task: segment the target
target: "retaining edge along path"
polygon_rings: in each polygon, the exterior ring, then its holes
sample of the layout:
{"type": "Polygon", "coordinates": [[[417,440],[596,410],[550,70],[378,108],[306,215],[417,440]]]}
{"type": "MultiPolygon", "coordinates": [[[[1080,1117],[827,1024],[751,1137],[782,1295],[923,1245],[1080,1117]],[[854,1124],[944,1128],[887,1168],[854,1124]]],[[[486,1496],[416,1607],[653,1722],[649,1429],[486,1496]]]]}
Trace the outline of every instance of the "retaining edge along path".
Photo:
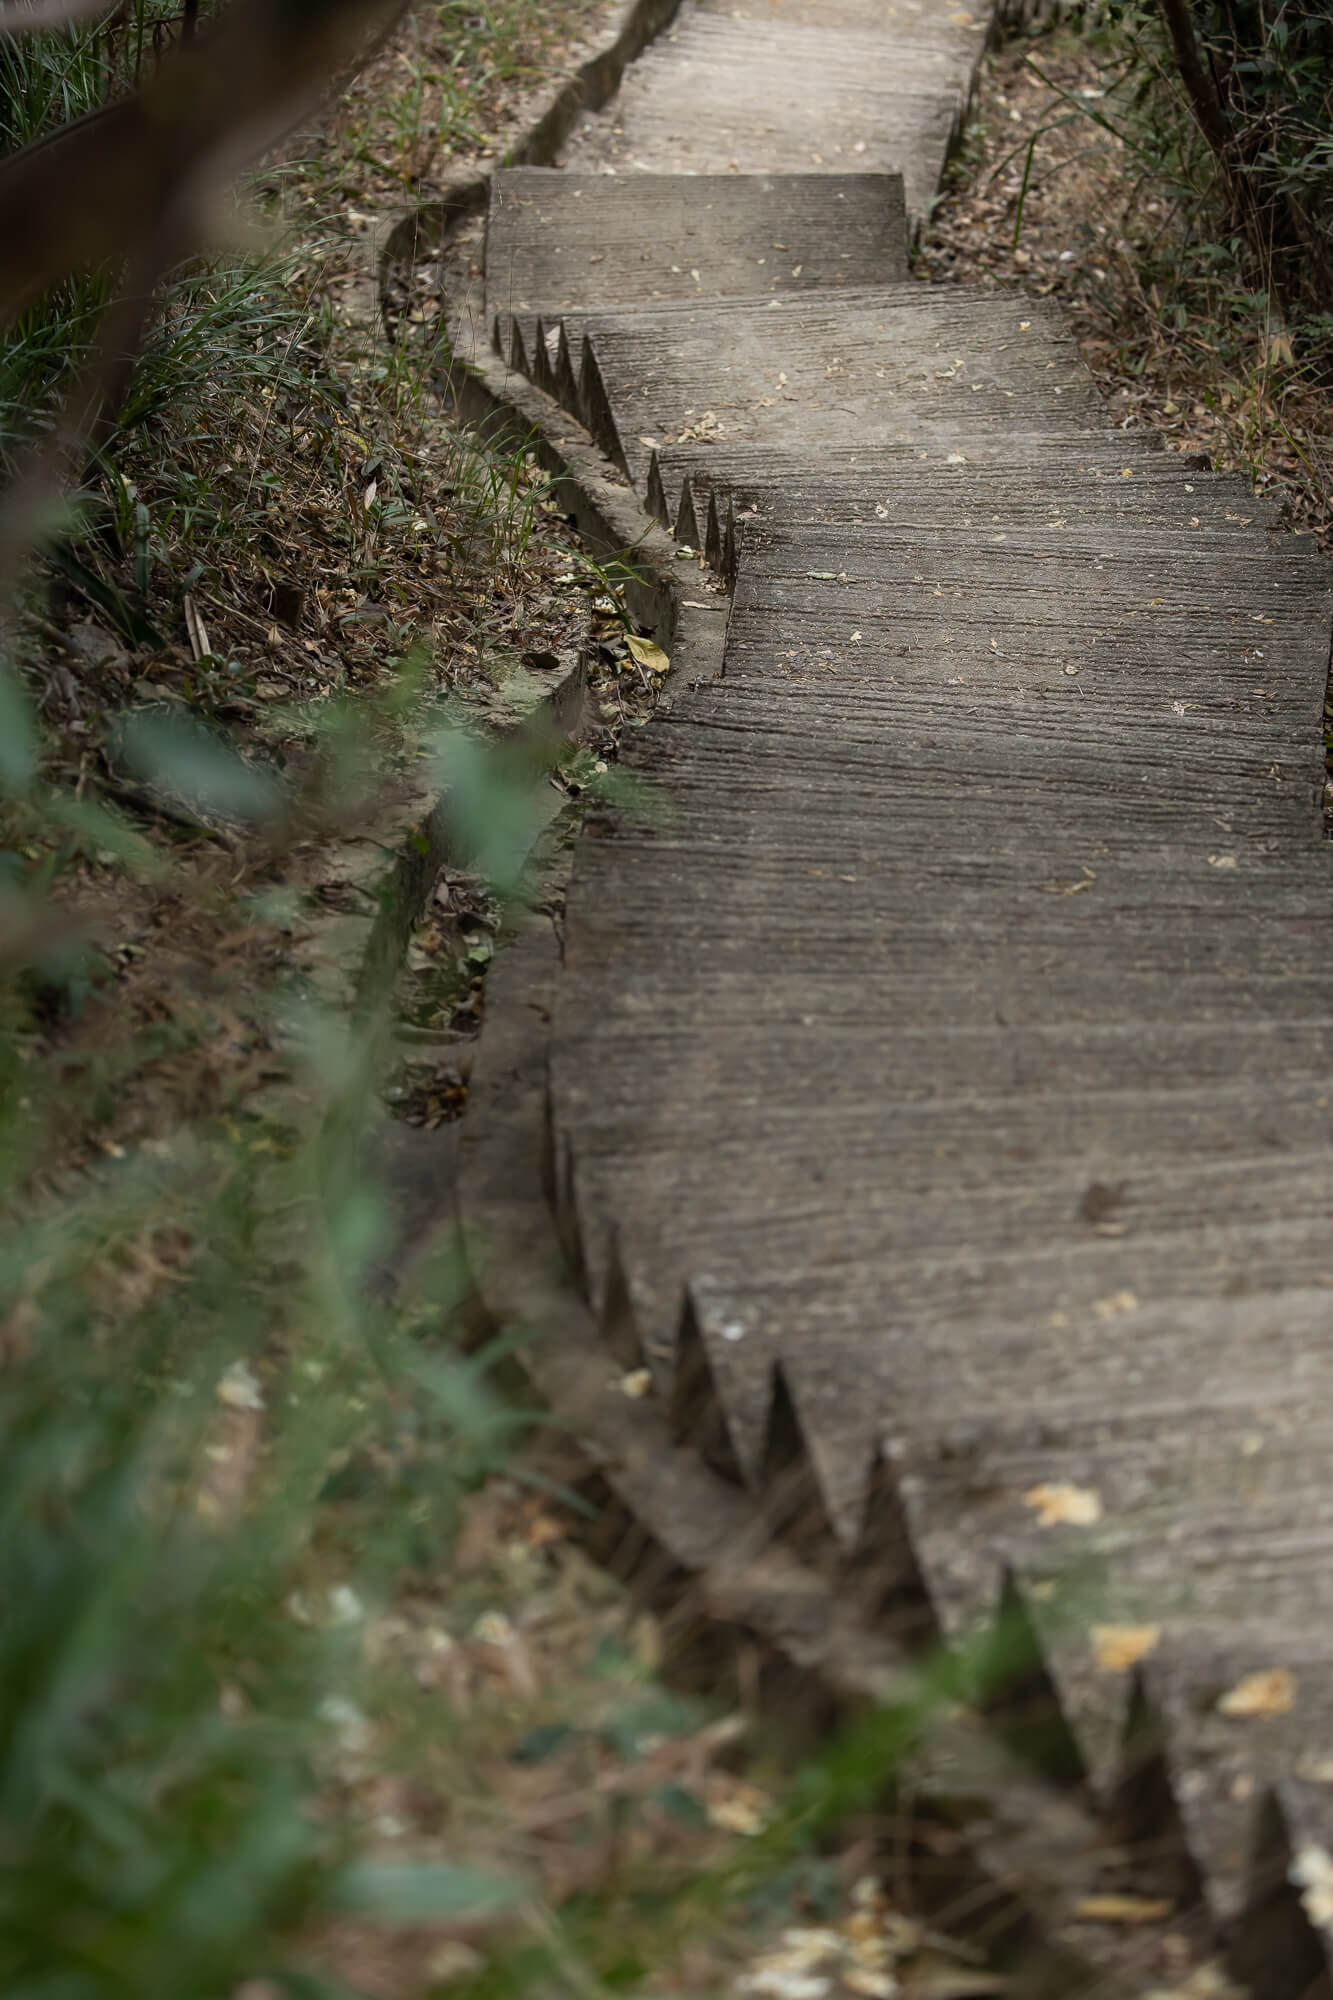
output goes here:
{"type": "MultiPolygon", "coordinates": [[[[1309,1886],[1327,1849],[1328,1305],[1328,865],[1314,801],[1329,615],[1324,569],[1270,528],[1245,488],[1175,463],[1110,429],[1055,319],[1037,307],[885,283],[773,294],[767,263],[749,298],[706,299],[701,261],[683,262],[653,229],[649,160],[551,188],[550,201],[599,207],[620,253],[656,244],[664,296],[618,313],[571,293],[501,324],[508,361],[567,403],[663,513],[673,506],[736,582],[723,681],[679,694],[637,758],[660,806],[590,827],[580,846],[554,1000],[547,1190],[614,1350],[655,1370],[657,1424],[674,1422],[694,1478],[702,1454],[839,1615],[805,1633],[804,1664],[837,1681],[829,1640],[868,1569],[899,1638],[965,1630],[1002,1600],[1031,1642],[1026,1700],[1044,1673],[1063,1720],[1046,1728],[1041,1757],[1130,1831],[1168,1843],[1157,1873],[1186,1899],[1199,1880],[1257,1992],[1296,1995],[1322,1975],[1322,1943],[1287,1876],[1295,1853],[1309,1886]]],[[[503,1212],[483,1122],[518,1076],[488,1070],[484,1043],[463,1201],[484,1234],[503,1212]]],[[[503,1293],[538,1238],[535,1209],[484,1273],[482,1290],[503,1293]]],[[[624,1417],[614,1381],[593,1364],[587,1434],[624,1417]]],[[[683,10],[674,36],[716,42],[705,6],[683,10]]],[[[859,1682],[853,1640],[840,1634],[844,1685],[859,1682]]],[[[790,1660],[803,1649],[772,1615],[767,1629],[790,1660]]],[[[504,300],[526,299],[508,243],[504,300]]],[[[778,149],[765,174],[809,166],[778,149]]]]}

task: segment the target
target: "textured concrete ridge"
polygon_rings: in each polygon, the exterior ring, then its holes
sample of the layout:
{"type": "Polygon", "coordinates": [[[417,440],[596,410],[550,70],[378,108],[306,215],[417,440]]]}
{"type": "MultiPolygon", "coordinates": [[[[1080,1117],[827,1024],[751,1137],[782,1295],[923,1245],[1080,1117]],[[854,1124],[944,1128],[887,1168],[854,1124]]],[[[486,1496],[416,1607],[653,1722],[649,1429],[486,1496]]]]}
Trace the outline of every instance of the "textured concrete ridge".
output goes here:
{"type": "Polygon", "coordinates": [[[755,0],[751,9],[686,2],[674,23],[627,76],[618,99],[603,113],[585,122],[566,148],[562,164],[582,172],[756,173],[870,169],[900,173],[913,226],[927,210],[963,116],[991,19],[988,5],[933,5],[930,0],[780,0],[755,0]]]}
{"type": "Polygon", "coordinates": [[[1041,1753],[1141,1837],[1176,1830],[1171,1893],[1199,1886],[1260,1996],[1325,1992],[1324,1941],[1287,1877],[1294,1854],[1333,1846],[1333,880],[1318,811],[1331,610],[1328,567],[1238,481],[1198,469],[1113,426],[1055,311],[1017,297],[903,283],[904,226],[933,190],[986,25],[965,9],[753,3],[751,14],[694,4],[568,151],[578,176],[496,176],[487,295],[501,353],[579,416],[663,520],[733,583],[724,668],[645,728],[632,761],[645,803],[590,822],[576,857],[552,1034],[549,1083],[559,1198],[596,1306],[633,1333],[679,1426],[729,1479],[763,1494],[779,1460],[806,1468],[782,1530],[838,1557],[893,1498],[883,1562],[929,1599],[921,1630],[974,1631],[1004,1606],[1026,1627],[1064,1732],[1041,1753]],[[763,244],[799,244],[779,283],[763,244]]]}
{"type": "Polygon", "coordinates": [[[491,304],[504,300],[512,311],[532,315],[577,307],[762,294],[779,295],[825,286],[893,283],[907,276],[902,185],[897,175],[653,176],[638,184],[639,197],[650,200],[654,238],[643,241],[643,209],[609,214],[599,179],[537,168],[506,173],[493,183],[486,242],[486,293],[491,304]],[[514,293],[512,279],[521,273],[525,295],[514,293]]]}

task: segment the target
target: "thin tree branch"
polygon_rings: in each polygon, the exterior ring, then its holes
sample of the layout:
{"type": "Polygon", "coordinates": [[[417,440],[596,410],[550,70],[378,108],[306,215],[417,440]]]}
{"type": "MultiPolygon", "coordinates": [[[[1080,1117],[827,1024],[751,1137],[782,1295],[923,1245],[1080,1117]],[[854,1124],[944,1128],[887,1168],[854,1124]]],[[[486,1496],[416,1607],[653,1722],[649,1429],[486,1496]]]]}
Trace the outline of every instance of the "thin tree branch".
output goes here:
{"type": "Polygon", "coordinates": [[[1230,158],[1231,132],[1223,106],[1203,61],[1188,0],[1159,0],[1159,6],[1172,43],[1178,68],[1198,124],[1225,173],[1230,177],[1230,158]]]}

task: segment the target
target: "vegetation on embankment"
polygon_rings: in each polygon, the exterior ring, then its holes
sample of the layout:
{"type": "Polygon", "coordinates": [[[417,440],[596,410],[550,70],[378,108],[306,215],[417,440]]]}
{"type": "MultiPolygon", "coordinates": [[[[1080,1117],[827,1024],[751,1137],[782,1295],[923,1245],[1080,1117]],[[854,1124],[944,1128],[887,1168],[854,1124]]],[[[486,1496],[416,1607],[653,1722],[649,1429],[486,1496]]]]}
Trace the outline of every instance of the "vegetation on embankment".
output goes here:
{"type": "MultiPolygon", "coordinates": [[[[1282,0],[1148,4],[1146,0],[1098,0],[1064,24],[1015,38],[988,56],[969,126],[917,253],[915,273],[931,281],[1010,285],[1063,302],[1088,364],[1121,420],[1155,428],[1168,450],[1204,456],[1216,469],[1244,474],[1257,493],[1281,500],[1292,527],[1333,550],[1333,85],[1327,11],[1282,0]],[[1208,79],[1210,112],[1182,76],[1177,42],[1189,26],[1208,79]]],[[[1329,770],[1324,817],[1333,829],[1333,688],[1324,717],[1329,770]]]]}
{"type": "MultiPolygon", "coordinates": [[[[1267,213],[1267,256],[1235,226],[1231,196],[1182,86],[1158,8],[1107,0],[1067,26],[1010,41],[988,58],[971,121],[918,255],[918,274],[939,281],[1013,284],[1064,303],[1086,359],[1111,401],[1128,419],[1154,426],[1172,450],[1206,453],[1219,469],[1244,471],[1259,491],[1276,490],[1289,504],[1294,525],[1333,540],[1333,433],[1328,388],[1333,371],[1333,291],[1317,263],[1303,264],[1303,287],[1278,291],[1277,212],[1267,213]]],[[[1321,66],[1316,86],[1306,58],[1285,100],[1237,125],[1236,153],[1273,161],[1276,149],[1310,143],[1310,206],[1299,211],[1304,230],[1333,202],[1333,151],[1316,129],[1329,130],[1330,69],[1321,66]]],[[[1281,23],[1293,10],[1273,6],[1266,62],[1275,64],[1281,23]]]]}
{"type": "MultiPolygon", "coordinates": [[[[537,680],[572,650],[589,652],[607,732],[643,709],[653,681],[628,652],[616,584],[584,558],[532,458],[454,428],[434,389],[438,301],[386,338],[369,259],[374,220],[464,161],[495,154],[521,103],[569,62],[568,36],[607,12],[572,0],[467,7],[445,0],[416,9],[319,124],[268,162],[229,229],[235,246],[158,278],[136,366],[96,431],[62,448],[64,499],[25,568],[10,623],[2,739],[4,944],[0,1289],[0,1851],[0,1988],[91,2000],[488,1990],[493,1977],[588,1991],[642,1944],[613,1913],[644,1893],[657,1965],[700,1948],[662,1907],[664,1891],[705,1877],[769,1818],[769,1798],[736,1769],[742,1726],[659,1685],[655,1632],[580,1555],[563,1459],[536,1452],[528,1410],[498,1386],[499,1350],[475,1343],[456,1244],[423,1231],[409,1275],[397,1201],[375,1171],[387,1095],[421,1134],[421,1170],[445,1171],[498,914],[488,883],[452,869],[434,887],[398,990],[346,1011],[382,882],[368,859],[406,835],[440,705],[485,701],[526,656],[537,680]],[[608,1919],[571,1939],[554,1913],[573,1905],[608,1919]]],[[[11,147],[149,76],[170,8],[139,3],[86,30],[0,43],[0,110],[11,147]]],[[[11,331],[0,388],[5,462],[24,478],[90,360],[113,284],[109,267],[50,287],[11,331]]],[[[560,802],[597,774],[588,752],[488,770],[487,808],[519,814],[533,784],[560,802]]]]}

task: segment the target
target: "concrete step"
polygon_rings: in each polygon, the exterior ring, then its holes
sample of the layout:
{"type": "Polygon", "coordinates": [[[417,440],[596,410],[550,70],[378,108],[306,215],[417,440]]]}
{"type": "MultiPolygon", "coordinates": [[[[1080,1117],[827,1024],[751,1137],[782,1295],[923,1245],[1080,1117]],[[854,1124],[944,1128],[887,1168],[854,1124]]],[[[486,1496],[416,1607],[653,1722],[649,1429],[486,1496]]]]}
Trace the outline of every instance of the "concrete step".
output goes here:
{"type": "Polygon", "coordinates": [[[762,28],[732,12],[686,4],[674,24],[628,72],[617,98],[607,110],[585,119],[562,153],[561,164],[573,172],[679,172],[684,161],[695,174],[871,170],[903,173],[912,226],[926,213],[960,126],[990,21],[969,8],[924,10],[908,30],[872,0],[838,0],[829,16],[812,4],[765,11],[762,28]]]}
{"type": "MultiPolygon", "coordinates": [[[[1246,1674],[1279,1665],[1295,1678],[1306,1724],[1325,1728],[1333,1487],[1324,1445],[1285,1482],[1285,1445],[1327,1399],[1333,1288],[1333,1004],[1318,978],[1333,914],[1333,875],[1314,812],[1312,747],[1328,621],[1323,566],[1300,555],[1275,566],[1261,538],[1185,554],[1123,523],[1054,555],[1050,596],[1021,615],[1009,579],[1054,531],[1029,529],[1013,550],[934,526],[912,535],[867,523],[766,530],[741,556],[724,681],[684,696],[639,749],[644,806],[609,839],[585,840],[570,905],[553,1055],[553,1100],[593,1283],[617,1255],[647,1349],[664,1369],[688,1291],[741,1467],[760,1462],[779,1364],[830,1519],[855,1520],[868,1467],[887,1437],[921,1572],[950,1632],[990,1620],[1007,1573],[1024,1601],[1060,1587],[1042,1650],[1079,1756],[1109,1794],[1123,1781],[1130,1675],[1100,1668],[1093,1625],[1159,1630],[1145,1684],[1189,1852],[1222,1919],[1242,1906],[1255,1798],[1292,1771],[1307,1737],[1296,1723],[1239,1734],[1214,1703],[1246,1674]],[[1109,679],[984,702],[939,680],[940,629],[957,603],[905,603],[909,564],[991,602],[1000,646],[1043,631],[1083,662],[1107,638],[1109,679]],[[1273,700],[1225,716],[1227,643],[1243,678],[1259,618],[1273,700]],[[1214,726],[1195,740],[1166,726],[1168,684],[1212,700],[1214,726]],[[1078,1530],[1042,1527],[1040,1492],[1093,1494],[1097,1520],[1078,1530]],[[1163,595],[1169,643],[1136,644],[1140,589],[1163,595]],[[1290,797],[1260,763],[1278,742],[1311,767],[1290,797]],[[1236,1466],[1260,1461],[1238,1497],[1236,1466]]],[[[1315,1796],[1302,1824],[1327,1838],[1333,1813],[1315,1796]]]]}
{"type": "Polygon", "coordinates": [[[1287,1874],[1299,1842],[1333,1853],[1333,1343],[1333,856],[1317,815],[1331,607],[1327,566],[1276,530],[1275,507],[1118,425],[1053,307],[1017,295],[898,283],[900,238],[875,174],[901,168],[909,228],[933,196],[988,22],[923,0],[693,0],[566,154],[583,178],[500,177],[487,276],[500,350],[584,422],[677,537],[712,558],[734,588],[721,678],[673,691],[626,757],[634,804],[589,815],[566,908],[548,1073],[553,1204],[592,1304],[647,1353],[682,1438],[767,1507],[775,1463],[800,1470],[801,1515],[774,1532],[846,1542],[889,1496],[891,1553],[950,1635],[1017,1621],[1025,1665],[1003,1715],[1047,1702],[1037,1762],[1071,1783],[1088,1777],[1127,1840],[1157,1842],[1163,1892],[1232,1920],[1265,2000],[1327,1991],[1327,1953],[1287,1874]],[[1252,1714],[1218,1701],[1249,1674],[1268,1674],[1252,1714]]]}
{"type": "MultiPolygon", "coordinates": [[[[1072,740],[1106,727],[1126,745],[1173,731],[1169,757],[1183,772],[1202,754],[1224,761],[1227,742],[1250,737],[1256,754],[1314,775],[1318,767],[1318,721],[1326,682],[1325,623],[1333,606],[1327,565],[1317,553],[1286,545],[1275,551],[1252,533],[1231,540],[1193,530],[1172,538],[1151,527],[921,527],[916,530],[864,521],[788,528],[745,522],[728,639],[727,674],[800,683],[814,672],[821,695],[836,679],[875,688],[908,727],[911,690],[936,689],[926,726],[939,727],[938,699],[982,703],[1021,739],[1034,727],[1024,705],[1038,694],[1048,729],[1057,710],[1066,711],[1072,740]],[[1096,717],[1076,712],[1092,702],[1096,717]]],[[[1139,773],[1121,766],[1119,780],[1140,796],[1139,773]]]]}
{"type": "Polygon", "coordinates": [[[1257,496],[1240,475],[1214,473],[1161,448],[1154,432],[1115,432],[1045,440],[1037,455],[997,440],[988,453],[973,460],[907,445],[825,452],[815,467],[783,450],[729,444],[724,456],[712,445],[693,441],[661,447],[650,464],[646,489],[650,505],[664,525],[674,526],[686,486],[706,500],[714,492],[720,503],[790,528],[875,518],[901,527],[941,519],[953,525],[1008,528],[1038,522],[1077,528],[1109,521],[1168,529],[1185,537],[1212,531],[1232,540],[1243,529],[1267,530],[1276,548],[1309,547],[1309,539],[1280,528],[1280,502],[1257,496]]]}
{"type": "Polygon", "coordinates": [[[964,59],[975,54],[978,38],[987,34],[991,13],[985,6],[938,5],[935,0],[748,0],[748,4],[737,4],[737,0],[698,0],[694,11],[760,27],[775,23],[883,36],[903,46],[928,46],[939,52],[952,52],[964,59]]]}
{"type": "Polygon", "coordinates": [[[555,386],[642,491],[655,449],[693,440],[717,446],[720,471],[730,449],[760,446],[804,456],[813,466],[825,453],[908,445],[959,463],[1027,441],[1036,455],[1051,437],[1077,443],[1088,431],[1111,429],[1108,414],[1058,313],[1032,305],[997,306],[994,293],[905,284],[899,287],[823,291],[771,302],[672,303],[616,313],[566,312],[555,330],[521,315],[500,315],[496,342],[518,368],[539,354],[548,333],[567,350],[567,362],[555,386]]]}
{"type": "Polygon", "coordinates": [[[589,176],[522,167],[498,172],[492,178],[486,242],[487,310],[550,316],[564,309],[743,296],[777,296],[834,286],[891,285],[908,276],[902,177],[892,174],[681,175],[589,176]]]}

